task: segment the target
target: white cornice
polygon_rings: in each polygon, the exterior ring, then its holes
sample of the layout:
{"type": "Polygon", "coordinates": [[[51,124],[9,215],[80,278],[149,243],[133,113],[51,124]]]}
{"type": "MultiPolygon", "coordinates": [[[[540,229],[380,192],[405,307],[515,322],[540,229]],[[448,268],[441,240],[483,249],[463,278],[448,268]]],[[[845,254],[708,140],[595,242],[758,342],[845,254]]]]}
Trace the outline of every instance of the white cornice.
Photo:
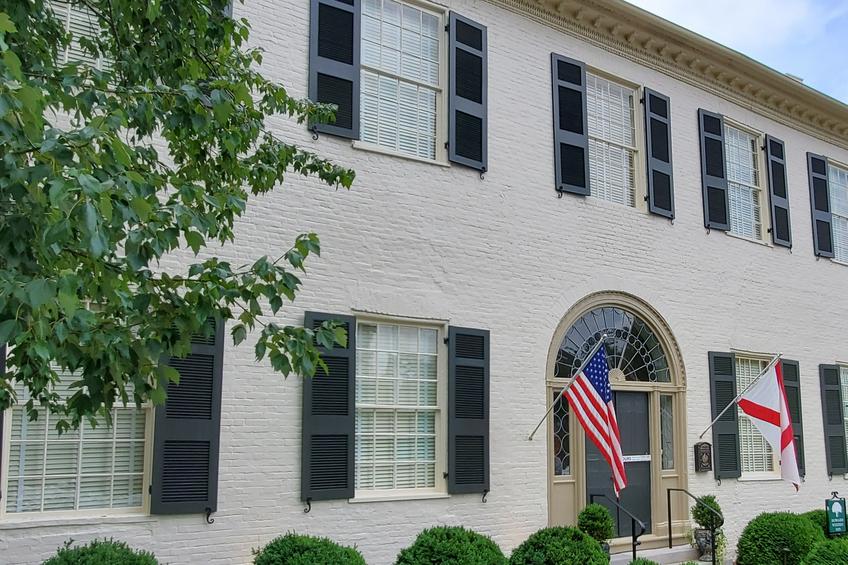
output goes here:
{"type": "Polygon", "coordinates": [[[529,17],[642,65],[653,68],[684,82],[715,94],[793,128],[848,150],[848,106],[754,60],[621,0],[487,0],[492,3],[529,17]]]}

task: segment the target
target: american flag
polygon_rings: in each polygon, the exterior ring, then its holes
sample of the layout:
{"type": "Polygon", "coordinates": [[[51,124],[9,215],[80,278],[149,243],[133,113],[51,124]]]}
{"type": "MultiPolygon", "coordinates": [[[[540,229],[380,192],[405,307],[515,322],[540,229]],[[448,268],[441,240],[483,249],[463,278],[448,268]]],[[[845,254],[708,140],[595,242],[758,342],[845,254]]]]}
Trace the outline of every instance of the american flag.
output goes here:
{"type": "Polygon", "coordinates": [[[587,436],[597,447],[612,469],[612,475],[616,498],[627,484],[620,442],[620,435],[614,408],[609,378],[609,370],[605,349],[602,345],[582,371],[575,376],[573,385],[566,391],[565,395],[571,407],[587,436]]]}

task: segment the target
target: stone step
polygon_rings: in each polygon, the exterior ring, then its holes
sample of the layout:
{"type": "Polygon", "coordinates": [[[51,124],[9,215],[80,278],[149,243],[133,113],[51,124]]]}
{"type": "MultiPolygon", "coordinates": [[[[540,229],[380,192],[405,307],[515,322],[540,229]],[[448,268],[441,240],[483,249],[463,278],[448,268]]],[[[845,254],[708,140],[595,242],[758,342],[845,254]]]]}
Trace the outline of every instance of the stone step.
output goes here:
{"type": "MultiPolygon", "coordinates": [[[[637,557],[653,560],[661,565],[674,565],[684,563],[688,561],[697,561],[698,557],[697,549],[687,545],[682,545],[669,548],[668,547],[653,549],[637,550],[637,557]]],[[[611,556],[610,565],[626,565],[630,563],[633,555],[629,552],[615,554],[611,556]]]]}

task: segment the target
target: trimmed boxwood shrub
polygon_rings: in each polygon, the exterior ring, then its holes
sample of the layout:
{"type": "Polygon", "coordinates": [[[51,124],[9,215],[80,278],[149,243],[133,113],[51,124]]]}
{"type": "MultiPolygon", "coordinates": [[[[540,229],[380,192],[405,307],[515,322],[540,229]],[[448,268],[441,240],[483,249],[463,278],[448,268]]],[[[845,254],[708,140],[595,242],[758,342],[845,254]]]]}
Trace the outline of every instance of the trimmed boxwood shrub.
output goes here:
{"type": "Polygon", "coordinates": [[[659,565],[658,563],[652,560],[647,559],[643,558],[638,558],[630,562],[630,565],[659,565]]]}
{"type": "Polygon", "coordinates": [[[701,528],[710,530],[719,527],[720,521],[719,517],[712,513],[709,508],[711,508],[721,514],[721,509],[714,495],[705,495],[692,507],[691,512],[692,518],[701,528]]]}
{"type": "Polygon", "coordinates": [[[848,563],[848,539],[842,538],[837,538],[818,542],[804,559],[802,563],[805,565],[831,565],[848,563]]]}
{"type": "Polygon", "coordinates": [[[122,541],[105,540],[95,540],[86,545],[71,547],[73,541],[69,540],[64,547],[59,549],[56,555],[45,561],[42,565],[157,565],[157,561],[152,553],[134,550],[122,541]]]}
{"type": "Polygon", "coordinates": [[[609,564],[609,558],[596,540],[574,527],[549,527],[536,532],[515,549],[509,560],[510,565],[605,565],[609,564]]]}
{"type": "Polygon", "coordinates": [[[269,543],[256,554],[254,561],[255,565],[365,565],[365,560],[355,548],[342,546],[329,539],[296,534],[292,532],[276,538],[269,543]]]}
{"type": "Polygon", "coordinates": [[[737,547],[737,565],[799,565],[815,544],[825,538],[822,531],[807,518],[800,515],[785,512],[761,513],[748,524],[741,534],[737,547]],[[783,552],[785,547],[789,553],[783,552]]]}
{"type": "Polygon", "coordinates": [[[614,533],[614,526],[613,519],[609,511],[604,505],[593,503],[588,505],[579,513],[577,523],[578,529],[601,543],[605,542],[613,537],[614,533]]]}
{"type": "Polygon", "coordinates": [[[400,552],[395,565],[506,565],[507,561],[498,545],[488,537],[463,527],[443,526],[437,526],[422,531],[411,545],[400,552]]]}
{"type": "Polygon", "coordinates": [[[827,534],[828,525],[827,524],[827,512],[823,509],[815,509],[802,514],[805,517],[809,519],[821,529],[824,534],[827,534]]]}

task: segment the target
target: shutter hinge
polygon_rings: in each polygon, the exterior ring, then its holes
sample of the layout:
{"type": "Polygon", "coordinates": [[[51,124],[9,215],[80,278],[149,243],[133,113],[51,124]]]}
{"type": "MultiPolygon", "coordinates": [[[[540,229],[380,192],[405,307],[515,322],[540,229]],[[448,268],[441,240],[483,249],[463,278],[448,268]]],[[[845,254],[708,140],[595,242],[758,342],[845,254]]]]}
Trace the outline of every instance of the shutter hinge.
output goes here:
{"type": "Polygon", "coordinates": [[[151,483],[148,487],[148,494],[151,495],[152,495],[152,485],[151,483]]]}
{"type": "Polygon", "coordinates": [[[449,337],[444,337],[443,341],[445,345],[448,345],[449,343],[449,337]]]}
{"type": "Polygon", "coordinates": [[[449,147],[449,142],[446,141],[444,144],[445,149],[448,149],[449,147]]]}
{"type": "Polygon", "coordinates": [[[446,24],[444,29],[446,33],[450,31],[450,25],[448,24],[446,24]]]}
{"type": "Polygon", "coordinates": [[[447,472],[443,472],[443,478],[446,479],[449,477],[449,473],[447,472]]]}

